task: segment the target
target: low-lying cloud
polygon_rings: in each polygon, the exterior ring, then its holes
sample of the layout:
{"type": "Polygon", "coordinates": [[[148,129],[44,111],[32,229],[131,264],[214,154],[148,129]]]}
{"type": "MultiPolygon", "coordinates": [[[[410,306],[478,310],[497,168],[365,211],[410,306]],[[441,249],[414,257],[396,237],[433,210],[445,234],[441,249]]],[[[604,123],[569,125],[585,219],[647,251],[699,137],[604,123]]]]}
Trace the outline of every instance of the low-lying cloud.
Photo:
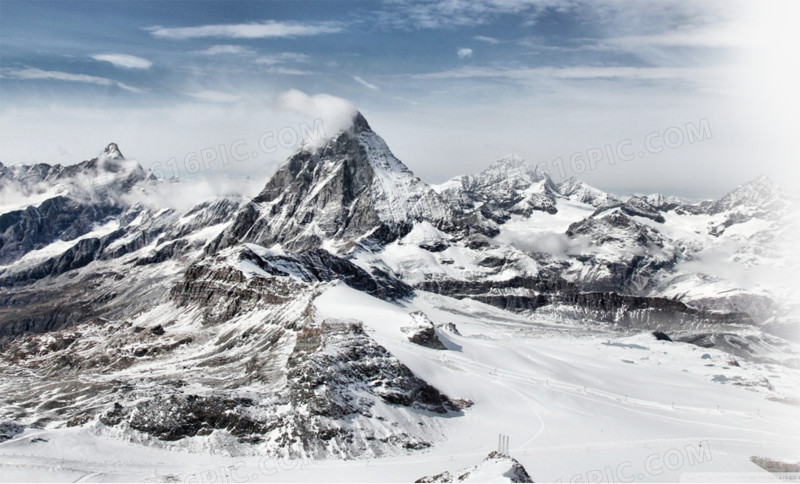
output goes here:
{"type": "Polygon", "coordinates": [[[581,237],[570,238],[566,234],[553,232],[541,232],[533,234],[527,233],[523,234],[505,228],[494,240],[497,242],[510,245],[526,252],[541,253],[558,256],[576,255],[590,250],[592,247],[591,241],[587,238],[581,237]]]}
{"type": "Polygon", "coordinates": [[[266,182],[262,180],[221,176],[208,177],[204,176],[192,179],[182,179],[178,181],[163,181],[149,185],[142,191],[138,191],[126,194],[121,198],[124,203],[129,204],[139,203],[151,209],[171,208],[180,211],[185,211],[200,203],[222,197],[241,197],[248,200],[258,194],[266,182]]]}

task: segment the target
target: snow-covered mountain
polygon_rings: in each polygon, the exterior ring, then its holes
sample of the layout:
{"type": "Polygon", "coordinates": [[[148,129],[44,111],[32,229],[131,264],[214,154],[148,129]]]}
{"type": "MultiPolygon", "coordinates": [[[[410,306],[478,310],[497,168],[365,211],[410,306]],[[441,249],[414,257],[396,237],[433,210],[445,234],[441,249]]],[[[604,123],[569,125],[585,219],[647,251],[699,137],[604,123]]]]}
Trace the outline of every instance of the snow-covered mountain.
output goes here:
{"type": "Polygon", "coordinates": [[[250,241],[267,247],[277,243],[287,248],[301,250],[324,246],[333,251],[348,250],[354,242],[366,238],[381,242],[401,235],[415,220],[427,220],[439,225],[449,224],[453,213],[436,192],[420,180],[393,155],[381,137],[374,133],[361,114],[357,114],[351,128],[337,134],[321,149],[304,148],[294,155],[270,180],[258,196],[238,214],[233,224],[222,236],[215,249],[250,241]]]}
{"type": "Polygon", "coordinates": [[[554,198],[559,190],[549,177],[537,167],[533,167],[515,155],[510,154],[493,164],[485,170],[473,176],[459,176],[437,187],[437,191],[444,197],[455,202],[461,210],[468,213],[476,210],[486,217],[499,223],[506,221],[511,214],[529,215],[534,210],[555,213],[554,198]]]}
{"type": "MultiPolygon", "coordinates": [[[[571,447],[571,437],[543,423],[552,417],[583,438],[627,441],[639,431],[645,441],[660,442],[677,398],[699,415],[675,439],[705,435],[739,442],[768,431],[780,458],[791,429],[779,422],[791,418],[800,361],[797,356],[798,309],[794,281],[798,199],[761,177],[718,199],[694,204],[660,194],[626,197],[609,194],[573,178],[556,184],[546,173],[511,154],[476,175],[462,176],[433,187],[423,182],[397,159],[360,113],[349,127],[318,148],[303,147],[280,168],[253,200],[231,197],[208,200],[186,210],[159,207],[150,195],[163,184],[110,144],[97,158],[74,165],[0,166],[0,394],[4,395],[0,415],[8,438],[0,448],[16,449],[29,434],[57,440],[69,436],[161,450],[319,460],[369,458],[430,460],[409,477],[451,481],[504,476],[512,481],[569,479],[581,466],[525,465],[541,475],[526,475],[519,452],[571,447]],[[472,468],[488,441],[516,426],[514,456],[496,455],[472,468]],[[772,413],[767,430],[753,428],[747,419],[755,407],[772,413]],[[716,405],[729,406],[732,417],[710,412],[716,405]],[[441,459],[455,452],[464,457],[445,466],[441,459]],[[603,418],[590,405],[599,405],[611,414],[603,418]],[[664,389],[645,389],[656,380],[664,389]]],[[[726,467],[751,465],[746,445],[720,460],[726,467]]]]}

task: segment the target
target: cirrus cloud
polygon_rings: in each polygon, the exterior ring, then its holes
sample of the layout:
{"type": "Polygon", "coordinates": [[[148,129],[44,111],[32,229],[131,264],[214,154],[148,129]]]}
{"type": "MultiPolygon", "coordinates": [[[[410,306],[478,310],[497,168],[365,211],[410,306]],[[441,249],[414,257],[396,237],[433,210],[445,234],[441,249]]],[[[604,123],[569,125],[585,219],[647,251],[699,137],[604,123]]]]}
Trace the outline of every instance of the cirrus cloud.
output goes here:
{"type": "Polygon", "coordinates": [[[201,90],[203,91],[190,92],[185,94],[200,100],[221,103],[230,103],[238,101],[242,98],[237,95],[216,91],[210,90],[201,90]]]}
{"type": "Polygon", "coordinates": [[[12,69],[0,70],[0,78],[16,79],[21,80],[45,80],[71,82],[92,84],[104,86],[115,86],[130,92],[141,93],[142,90],[111,79],[92,75],[70,73],[59,71],[48,71],[36,68],[27,68],[23,69],[12,69]]]}
{"type": "Polygon", "coordinates": [[[248,47],[237,45],[214,45],[204,50],[197,53],[210,56],[225,55],[246,55],[255,54],[254,50],[248,47]]]}
{"type": "Polygon", "coordinates": [[[152,62],[146,59],[126,54],[96,54],[90,56],[92,59],[103,62],[107,62],[117,67],[129,69],[148,69],[152,66],[152,62]]]}
{"type": "Polygon", "coordinates": [[[313,36],[323,34],[339,33],[343,30],[340,24],[335,22],[305,23],[268,21],[259,23],[221,24],[216,24],[185,27],[172,27],[152,26],[144,29],[155,37],[173,40],[183,40],[197,38],[234,38],[247,39],[270,38],[286,38],[306,36],[313,36]]]}
{"type": "Polygon", "coordinates": [[[369,82],[358,76],[353,75],[352,78],[357,82],[367,88],[373,90],[380,90],[377,86],[369,82]]]}

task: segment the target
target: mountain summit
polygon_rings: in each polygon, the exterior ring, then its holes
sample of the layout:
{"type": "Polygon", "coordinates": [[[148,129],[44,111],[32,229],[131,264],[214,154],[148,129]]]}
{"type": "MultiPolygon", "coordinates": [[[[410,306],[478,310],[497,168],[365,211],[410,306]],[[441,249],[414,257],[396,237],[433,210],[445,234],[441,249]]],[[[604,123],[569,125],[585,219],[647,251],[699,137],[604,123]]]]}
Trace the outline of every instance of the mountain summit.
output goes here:
{"type": "Polygon", "coordinates": [[[534,166],[514,154],[509,154],[476,175],[465,175],[454,178],[436,188],[446,198],[455,202],[464,213],[480,212],[483,217],[502,224],[513,214],[529,215],[534,211],[543,211],[551,214],[556,213],[555,198],[559,195],[558,188],[545,171],[538,166],[534,166]]]}
{"type": "Polygon", "coordinates": [[[112,143],[108,144],[104,150],[102,154],[106,159],[125,159],[120,150],[119,149],[117,144],[112,142],[112,143]]]}
{"type": "Polygon", "coordinates": [[[382,138],[374,133],[361,113],[356,113],[350,127],[337,133],[324,147],[316,150],[301,148],[279,169],[253,201],[240,212],[231,228],[221,236],[220,246],[226,246],[237,241],[251,242],[266,246],[280,244],[296,251],[324,246],[334,249],[368,236],[382,239],[395,238],[408,230],[414,221],[426,220],[436,225],[448,223],[452,214],[438,194],[416,176],[394,156],[382,138]]]}

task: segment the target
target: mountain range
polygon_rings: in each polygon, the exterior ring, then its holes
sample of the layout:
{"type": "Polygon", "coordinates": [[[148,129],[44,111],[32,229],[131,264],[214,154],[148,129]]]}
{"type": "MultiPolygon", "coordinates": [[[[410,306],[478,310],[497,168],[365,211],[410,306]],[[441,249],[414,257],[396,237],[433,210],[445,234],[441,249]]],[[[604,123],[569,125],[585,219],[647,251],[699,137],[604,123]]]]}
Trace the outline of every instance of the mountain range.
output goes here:
{"type": "MultiPolygon", "coordinates": [[[[500,329],[517,328],[506,336],[569,334],[571,338],[640,338],[725,356],[745,373],[706,382],[715,388],[734,383],[773,401],[793,401],[791,380],[763,383],[764,375],[800,370],[795,282],[798,198],[762,176],[717,199],[694,203],[659,194],[618,197],[573,178],[556,182],[545,172],[510,154],[480,172],[429,186],[398,160],[359,112],[350,126],[319,147],[301,148],[282,165],[254,198],[231,196],[208,200],[184,210],[154,205],[152,194],[171,181],[159,180],[110,143],[98,157],[73,165],[0,166],[0,369],[1,419],[29,428],[72,429],[154,447],[202,452],[347,459],[431,452],[460,433],[452,426],[491,406],[482,393],[466,384],[450,385],[438,374],[459,366],[446,355],[467,353],[471,341],[493,340],[500,329]]],[[[579,369],[567,363],[553,374],[567,375],[579,369]]],[[[473,358],[488,371],[496,364],[473,358]]]]}

